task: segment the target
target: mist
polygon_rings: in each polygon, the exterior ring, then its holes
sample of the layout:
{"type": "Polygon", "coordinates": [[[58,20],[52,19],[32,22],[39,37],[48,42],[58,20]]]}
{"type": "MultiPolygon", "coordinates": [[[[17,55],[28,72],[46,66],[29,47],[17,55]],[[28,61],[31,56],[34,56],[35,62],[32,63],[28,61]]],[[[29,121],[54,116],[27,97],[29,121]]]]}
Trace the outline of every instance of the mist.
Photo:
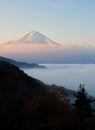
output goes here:
{"type": "Polygon", "coordinates": [[[80,83],[83,84],[85,84],[85,88],[88,93],[89,94],[93,96],[95,96],[95,64],[42,64],[48,68],[46,69],[24,69],[24,73],[25,72],[29,75],[42,81],[45,83],[50,84],[54,84],[65,87],[69,89],[76,90],[78,89],[80,83]]]}
{"type": "Polygon", "coordinates": [[[64,45],[38,45],[34,44],[36,45],[27,44],[21,45],[23,44],[17,44],[9,45],[9,44],[5,46],[3,44],[0,48],[0,54],[1,56],[11,58],[15,60],[28,62],[32,63],[30,62],[41,63],[71,63],[69,64],[74,63],[72,64],[77,63],[95,63],[95,48],[89,48],[76,46],[64,45]]]}

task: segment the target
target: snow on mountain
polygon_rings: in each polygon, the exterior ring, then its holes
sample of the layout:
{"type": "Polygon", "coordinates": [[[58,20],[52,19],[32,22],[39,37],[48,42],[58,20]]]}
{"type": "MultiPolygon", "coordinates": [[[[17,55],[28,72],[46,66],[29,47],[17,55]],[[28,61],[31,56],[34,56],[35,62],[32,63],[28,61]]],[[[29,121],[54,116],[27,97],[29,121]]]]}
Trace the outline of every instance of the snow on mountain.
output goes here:
{"type": "Polygon", "coordinates": [[[51,59],[51,57],[55,57],[55,53],[60,49],[61,49],[61,44],[58,43],[53,41],[54,40],[51,40],[42,34],[36,31],[30,31],[32,32],[28,32],[13,40],[1,45],[0,48],[0,55],[6,57],[12,58],[17,60],[21,60],[30,61],[31,59],[31,62],[35,60],[32,59],[35,59],[38,63],[39,59],[51,59]]]}
{"type": "Polygon", "coordinates": [[[91,47],[92,48],[80,46],[67,43],[63,44],[60,44],[51,40],[42,34],[36,31],[30,31],[32,32],[28,32],[17,38],[13,40],[1,45],[0,48],[0,55],[6,57],[12,58],[12,59],[24,61],[24,60],[29,62],[44,63],[95,63],[95,49],[91,47]]]}
{"type": "Polygon", "coordinates": [[[36,31],[30,31],[32,32],[28,32],[13,40],[8,42],[7,44],[16,44],[14,43],[18,44],[16,43],[21,44],[29,44],[27,43],[32,44],[43,44],[44,46],[44,44],[48,45],[52,45],[53,44],[58,45],[59,43],[53,41],[48,38],[42,34],[36,31]]]}

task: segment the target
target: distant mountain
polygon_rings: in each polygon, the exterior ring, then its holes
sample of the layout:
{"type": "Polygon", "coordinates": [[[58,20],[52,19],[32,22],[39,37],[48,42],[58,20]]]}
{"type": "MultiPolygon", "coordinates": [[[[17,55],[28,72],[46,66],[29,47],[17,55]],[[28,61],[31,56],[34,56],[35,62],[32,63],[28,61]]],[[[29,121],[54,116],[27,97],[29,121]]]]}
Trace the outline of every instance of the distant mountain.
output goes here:
{"type": "Polygon", "coordinates": [[[0,61],[4,61],[9,62],[12,64],[17,66],[21,68],[47,68],[44,66],[42,66],[35,63],[32,63],[20,62],[7,58],[3,57],[0,56],[0,61]]]}
{"type": "Polygon", "coordinates": [[[5,44],[44,44],[42,45],[46,44],[47,45],[58,44],[58,43],[51,40],[42,34],[36,31],[30,31],[32,32],[28,32],[13,40],[8,42],[8,43],[5,44]]]}
{"type": "Polygon", "coordinates": [[[94,63],[95,65],[95,47],[90,46],[86,45],[87,46],[80,45],[80,46],[76,44],[77,45],[69,44],[71,43],[60,44],[48,38],[42,34],[36,31],[30,31],[32,32],[28,32],[17,38],[4,44],[0,45],[0,55],[4,56],[5,57],[9,56],[7,57],[13,58],[18,61],[20,60],[23,61],[38,63],[66,63],[71,64],[69,63],[75,64],[80,63],[85,64],[94,63]]]}

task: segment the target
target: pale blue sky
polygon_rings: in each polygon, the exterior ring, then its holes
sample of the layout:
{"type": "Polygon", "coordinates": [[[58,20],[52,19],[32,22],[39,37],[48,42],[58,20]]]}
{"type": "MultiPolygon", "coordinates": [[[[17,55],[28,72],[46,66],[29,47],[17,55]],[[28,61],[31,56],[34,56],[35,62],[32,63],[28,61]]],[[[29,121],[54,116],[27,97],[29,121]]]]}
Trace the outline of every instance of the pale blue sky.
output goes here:
{"type": "Polygon", "coordinates": [[[88,44],[95,44],[95,0],[0,0],[0,43],[3,43],[7,41],[11,40],[28,31],[35,30],[36,30],[47,36],[53,40],[54,40],[60,43],[66,43],[83,44],[87,43],[88,44]]]}

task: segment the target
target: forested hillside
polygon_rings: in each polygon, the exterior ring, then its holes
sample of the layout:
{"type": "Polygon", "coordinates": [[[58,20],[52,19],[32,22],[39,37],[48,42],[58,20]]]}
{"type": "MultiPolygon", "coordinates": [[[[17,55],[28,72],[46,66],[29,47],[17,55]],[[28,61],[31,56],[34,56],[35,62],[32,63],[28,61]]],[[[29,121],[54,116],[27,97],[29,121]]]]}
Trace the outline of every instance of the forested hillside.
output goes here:
{"type": "MultiPolygon", "coordinates": [[[[73,129],[74,130],[79,129],[78,123],[77,120],[78,118],[75,111],[69,102],[68,96],[65,91],[64,88],[55,86],[51,86],[47,85],[40,81],[29,76],[22,71],[17,67],[6,62],[0,62],[0,129],[8,128],[11,129],[16,129],[18,130],[19,128],[25,130],[64,130],[69,130],[73,129]]],[[[93,128],[95,127],[90,127],[90,126],[88,122],[88,128],[93,128]]]]}

